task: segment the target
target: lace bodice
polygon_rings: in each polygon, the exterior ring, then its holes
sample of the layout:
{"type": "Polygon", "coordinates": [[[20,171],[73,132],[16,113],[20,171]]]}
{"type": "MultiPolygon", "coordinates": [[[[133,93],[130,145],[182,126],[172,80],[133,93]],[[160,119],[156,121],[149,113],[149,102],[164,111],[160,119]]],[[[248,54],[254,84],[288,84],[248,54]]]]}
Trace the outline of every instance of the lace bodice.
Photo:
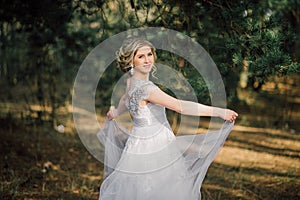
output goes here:
{"type": "Polygon", "coordinates": [[[160,121],[165,120],[165,108],[161,106],[154,104],[150,102],[145,105],[141,105],[141,101],[147,99],[151,91],[156,90],[154,89],[159,89],[153,82],[149,81],[139,80],[135,80],[132,84],[129,90],[128,91],[128,96],[126,99],[125,104],[133,118],[134,124],[139,126],[150,125],[156,122],[160,121]]]}
{"type": "Polygon", "coordinates": [[[141,80],[137,80],[132,83],[131,87],[128,92],[128,97],[125,102],[125,103],[131,114],[131,115],[135,116],[139,114],[138,112],[140,108],[141,108],[140,103],[142,100],[147,99],[151,91],[158,88],[157,86],[152,83],[154,82],[141,80]]]}

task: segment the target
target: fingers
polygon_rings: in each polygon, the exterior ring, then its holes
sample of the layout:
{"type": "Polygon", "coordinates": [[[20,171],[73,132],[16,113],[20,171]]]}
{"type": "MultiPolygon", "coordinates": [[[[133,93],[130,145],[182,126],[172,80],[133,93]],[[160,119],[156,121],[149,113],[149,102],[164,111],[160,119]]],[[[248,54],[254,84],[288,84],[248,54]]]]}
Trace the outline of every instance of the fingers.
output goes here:
{"type": "Polygon", "coordinates": [[[238,114],[236,112],[232,111],[231,112],[229,118],[230,123],[231,122],[235,121],[238,116],[238,114]]]}
{"type": "Polygon", "coordinates": [[[114,118],[114,114],[113,114],[112,110],[111,110],[107,112],[107,117],[110,121],[111,120],[114,118]]]}
{"type": "Polygon", "coordinates": [[[236,112],[229,109],[227,109],[226,112],[224,119],[227,121],[232,122],[234,122],[238,116],[238,114],[236,112]]]}

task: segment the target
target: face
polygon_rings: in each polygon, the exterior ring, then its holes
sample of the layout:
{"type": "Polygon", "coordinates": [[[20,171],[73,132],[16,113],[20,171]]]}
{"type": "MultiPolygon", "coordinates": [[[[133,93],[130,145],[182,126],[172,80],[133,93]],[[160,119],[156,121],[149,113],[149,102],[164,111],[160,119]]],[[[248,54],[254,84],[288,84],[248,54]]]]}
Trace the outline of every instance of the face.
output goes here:
{"type": "Polygon", "coordinates": [[[146,74],[150,72],[154,63],[154,56],[152,51],[150,47],[148,46],[143,46],[137,50],[135,57],[134,55],[133,63],[132,63],[134,67],[135,71],[135,73],[139,73],[146,74]]]}

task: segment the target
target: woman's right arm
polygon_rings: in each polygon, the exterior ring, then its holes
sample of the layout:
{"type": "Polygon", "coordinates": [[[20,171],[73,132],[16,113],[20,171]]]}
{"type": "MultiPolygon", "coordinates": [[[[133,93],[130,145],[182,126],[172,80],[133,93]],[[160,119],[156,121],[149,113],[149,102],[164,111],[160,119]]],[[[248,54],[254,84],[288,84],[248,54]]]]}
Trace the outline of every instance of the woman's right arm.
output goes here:
{"type": "Polygon", "coordinates": [[[175,98],[167,94],[161,90],[160,89],[156,89],[152,91],[151,91],[147,99],[146,100],[152,103],[157,104],[185,115],[198,116],[204,116],[219,117],[227,121],[232,122],[235,120],[238,115],[237,113],[229,109],[225,109],[206,105],[194,102],[181,100],[175,98]]]}
{"type": "Polygon", "coordinates": [[[125,100],[126,96],[125,93],[121,98],[119,102],[118,107],[115,109],[111,109],[113,110],[108,111],[107,116],[109,120],[111,120],[119,116],[127,110],[127,108],[125,104],[125,100]]]}
{"type": "Polygon", "coordinates": [[[118,107],[115,109],[111,109],[113,110],[108,111],[107,116],[109,120],[111,120],[119,116],[125,112],[127,110],[128,110],[125,104],[126,99],[128,91],[130,87],[130,79],[127,79],[126,82],[126,90],[125,94],[121,97],[119,103],[118,102],[118,107]]]}

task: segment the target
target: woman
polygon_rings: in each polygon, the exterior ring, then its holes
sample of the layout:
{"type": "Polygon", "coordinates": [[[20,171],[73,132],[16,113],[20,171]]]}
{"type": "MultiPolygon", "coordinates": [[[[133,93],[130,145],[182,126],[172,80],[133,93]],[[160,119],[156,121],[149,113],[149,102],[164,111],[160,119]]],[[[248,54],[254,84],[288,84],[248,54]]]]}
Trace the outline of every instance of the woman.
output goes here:
{"type": "Polygon", "coordinates": [[[117,61],[121,70],[130,74],[127,83],[126,93],[121,98],[117,109],[111,110],[106,114],[108,119],[105,123],[105,128],[101,129],[98,135],[106,149],[105,174],[106,177],[101,186],[99,199],[104,200],[152,200],[156,199],[161,200],[196,200],[201,199],[200,188],[208,167],[211,163],[226,139],[233,126],[233,122],[239,114],[231,110],[219,108],[188,101],[179,100],[167,94],[149,80],[150,71],[156,71],[155,62],[155,48],[149,41],[139,38],[126,40],[117,53],[117,61]],[[167,120],[165,112],[165,108],[173,110],[181,114],[195,116],[203,116],[220,117],[226,121],[221,129],[210,133],[176,137],[172,131],[167,120]],[[113,119],[124,113],[128,109],[133,119],[133,127],[130,133],[121,128],[113,119]]]}

